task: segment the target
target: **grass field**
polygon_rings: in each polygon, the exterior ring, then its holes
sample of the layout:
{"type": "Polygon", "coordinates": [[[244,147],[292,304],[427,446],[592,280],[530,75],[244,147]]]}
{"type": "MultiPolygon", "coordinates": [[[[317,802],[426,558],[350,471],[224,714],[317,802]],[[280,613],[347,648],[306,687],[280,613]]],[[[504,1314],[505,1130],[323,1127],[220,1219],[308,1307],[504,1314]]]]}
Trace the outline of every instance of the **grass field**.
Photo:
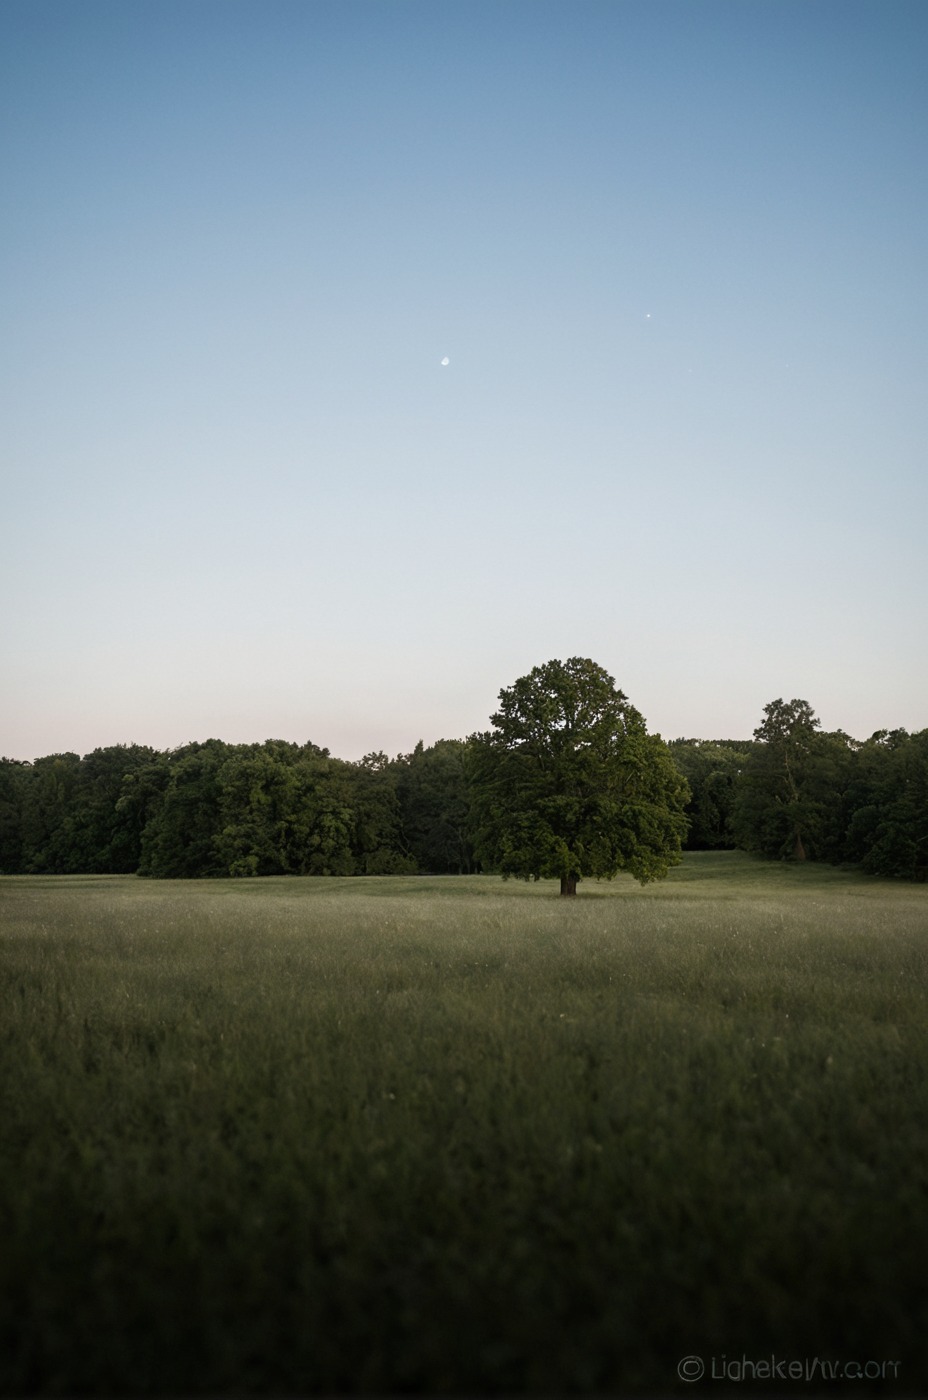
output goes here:
{"type": "Polygon", "coordinates": [[[554,888],[479,877],[152,883],[129,877],[0,878],[0,1390],[7,1394],[604,1393],[924,1394],[928,1389],[928,1001],[928,889],[884,883],[836,870],[769,865],[729,853],[690,856],[663,884],[582,884],[577,901],[559,901],[554,888]],[[732,1391],[733,1363],[771,1358],[866,1366],[869,1379],[745,1380],[732,1391]],[[708,1377],[692,1386],[677,1379],[677,1361],[700,1356],[708,1377]]]}

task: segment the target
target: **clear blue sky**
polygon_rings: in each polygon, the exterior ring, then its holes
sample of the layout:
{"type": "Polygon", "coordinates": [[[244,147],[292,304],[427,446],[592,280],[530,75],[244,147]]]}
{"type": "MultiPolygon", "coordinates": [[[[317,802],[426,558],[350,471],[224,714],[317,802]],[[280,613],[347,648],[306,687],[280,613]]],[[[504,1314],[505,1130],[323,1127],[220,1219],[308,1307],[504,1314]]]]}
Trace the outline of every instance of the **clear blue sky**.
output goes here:
{"type": "Polygon", "coordinates": [[[663,736],[747,737],[772,698],[806,698],[825,725],[865,738],[877,727],[928,726],[928,307],[928,4],[920,0],[90,0],[2,0],[0,22],[3,511],[0,751],[18,758],[133,740],[163,748],[202,738],[311,740],[348,759],[484,729],[500,688],[546,660],[584,654],[602,664],[663,736]]]}

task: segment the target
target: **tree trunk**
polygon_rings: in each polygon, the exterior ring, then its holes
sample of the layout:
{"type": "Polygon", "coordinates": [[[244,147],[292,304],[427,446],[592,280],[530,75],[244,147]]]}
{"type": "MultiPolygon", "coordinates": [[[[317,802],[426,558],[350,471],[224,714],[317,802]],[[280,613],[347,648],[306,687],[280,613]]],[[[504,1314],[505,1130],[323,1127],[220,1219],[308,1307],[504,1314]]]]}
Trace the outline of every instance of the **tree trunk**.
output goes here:
{"type": "Polygon", "coordinates": [[[800,832],[797,830],[795,834],[795,840],[793,858],[798,861],[805,861],[807,857],[800,832]]]}
{"type": "Polygon", "coordinates": [[[560,893],[561,897],[572,897],[576,895],[579,876],[572,871],[569,875],[561,877],[560,886],[560,893]]]}

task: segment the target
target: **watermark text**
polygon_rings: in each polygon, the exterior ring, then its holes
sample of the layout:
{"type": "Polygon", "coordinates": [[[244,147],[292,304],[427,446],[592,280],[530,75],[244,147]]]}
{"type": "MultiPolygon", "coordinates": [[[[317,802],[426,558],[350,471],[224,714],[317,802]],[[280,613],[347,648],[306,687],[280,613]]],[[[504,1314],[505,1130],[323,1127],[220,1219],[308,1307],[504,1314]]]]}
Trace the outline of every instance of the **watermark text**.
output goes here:
{"type": "Polygon", "coordinates": [[[897,1360],[883,1360],[829,1359],[818,1357],[795,1358],[781,1357],[774,1354],[752,1358],[745,1354],[730,1357],[724,1353],[719,1357],[713,1356],[707,1359],[694,1355],[682,1357],[677,1366],[677,1374],[682,1381],[695,1382],[705,1378],[736,1383],[747,1381],[797,1381],[807,1383],[818,1380],[831,1381],[897,1379],[901,1363],[897,1360]]]}

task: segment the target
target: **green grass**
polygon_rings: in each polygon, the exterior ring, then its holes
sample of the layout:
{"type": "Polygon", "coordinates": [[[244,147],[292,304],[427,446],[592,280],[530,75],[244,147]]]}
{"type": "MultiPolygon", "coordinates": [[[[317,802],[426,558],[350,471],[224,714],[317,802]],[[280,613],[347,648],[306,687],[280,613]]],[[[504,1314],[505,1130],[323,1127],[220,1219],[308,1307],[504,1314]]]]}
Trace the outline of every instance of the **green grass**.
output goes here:
{"type": "Polygon", "coordinates": [[[725,854],[691,856],[661,885],[584,884],[576,902],[556,899],[553,887],[477,877],[152,883],[125,877],[3,877],[0,886],[0,1392],[16,1394],[707,1393],[676,1380],[678,1357],[767,1357],[900,1362],[895,1382],[821,1385],[828,1394],[921,1394],[928,1388],[926,1268],[928,1257],[928,891],[828,869],[779,866],[725,854]]]}

